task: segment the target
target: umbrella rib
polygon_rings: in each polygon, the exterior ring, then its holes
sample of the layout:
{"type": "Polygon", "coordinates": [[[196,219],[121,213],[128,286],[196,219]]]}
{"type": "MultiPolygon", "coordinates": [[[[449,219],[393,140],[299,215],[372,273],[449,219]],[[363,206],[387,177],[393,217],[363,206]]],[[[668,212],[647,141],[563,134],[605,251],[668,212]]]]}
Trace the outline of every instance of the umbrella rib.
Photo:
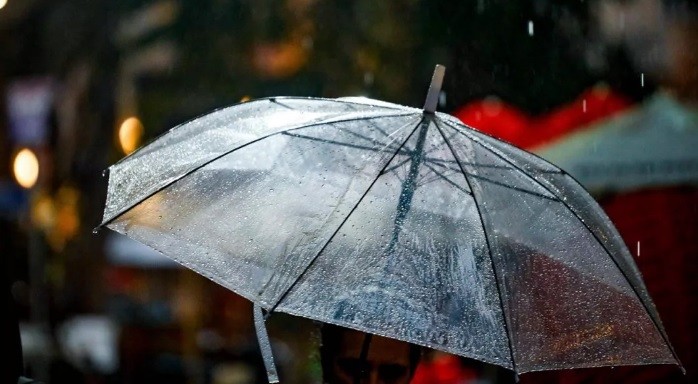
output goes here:
{"type": "MultiPolygon", "coordinates": [[[[503,169],[507,170],[511,170],[514,168],[505,166],[498,165],[480,164],[476,163],[466,162],[462,161],[461,164],[467,165],[480,168],[503,169]]],[[[444,159],[427,158],[427,161],[428,160],[435,163],[444,164],[452,163],[454,162],[443,160],[444,159]]],[[[456,168],[450,168],[453,170],[457,171],[460,169],[456,168]]]]}
{"type": "MultiPolygon", "coordinates": [[[[400,167],[411,160],[411,158],[406,158],[406,159],[402,161],[396,165],[386,170],[385,173],[387,173],[395,169],[400,167]]],[[[425,156],[424,156],[423,160],[426,164],[426,161],[431,161],[437,163],[441,162],[445,162],[444,160],[436,158],[432,158],[425,156]]],[[[425,155],[431,153],[432,153],[438,149],[438,146],[424,152],[425,155]]],[[[410,152],[407,154],[411,155],[412,153],[411,151],[407,151],[410,152]]]]}
{"type": "Polygon", "coordinates": [[[377,175],[352,208],[325,243],[305,267],[291,285],[285,289],[267,313],[267,317],[273,312],[293,289],[314,263],[351,216],[367,195],[380,177],[382,176],[384,170],[392,161],[396,157],[398,153],[410,139],[416,131],[423,123],[425,119],[423,116],[410,133],[402,143],[388,160],[381,171],[377,173],[377,175]]]}
{"type": "Polygon", "coordinates": [[[391,105],[387,105],[384,103],[379,104],[363,103],[356,101],[352,100],[348,100],[345,98],[334,98],[312,97],[283,96],[277,96],[275,97],[270,97],[257,99],[249,102],[257,101],[274,100],[289,100],[318,101],[334,102],[342,104],[349,104],[353,106],[372,107],[376,107],[393,111],[400,110],[411,109],[413,113],[417,113],[422,111],[419,109],[398,105],[393,106],[391,105]]]}
{"type": "MultiPolygon", "coordinates": [[[[287,134],[287,135],[296,137],[300,138],[304,138],[334,144],[343,145],[354,148],[359,149],[363,149],[375,151],[379,151],[377,149],[355,145],[342,143],[340,142],[315,138],[309,136],[301,135],[287,134]]],[[[372,143],[376,141],[370,138],[348,130],[339,128],[341,130],[359,138],[363,139],[372,143]]],[[[369,121],[368,124],[373,128],[387,137],[390,137],[391,135],[381,129],[374,123],[369,121]]],[[[270,98],[269,100],[274,103],[289,109],[294,110],[294,108],[285,104],[281,103],[275,98],[270,98]]],[[[361,104],[349,102],[342,102],[345,104],[350,105],[352,108],[357,105],[361,105],[361,104]]],[[[385,172],[387,173],[393,169],[391,169],[385,172]]],[[[405,162],[409,161],[411,159],[407,159],[405,162]]],[[[356,111],[355,107],[352,111],[356,111]]],[[[404,164],[403,162],[397,166],[404,164]]]]}
{"type": "Polygon", "coordinates": [[[420,188],[440,179],[441,177],[433,172],[425,172],[420,178],[420,180],[415,183],[415,188],[420,188]]]}
{"type": "Polygon", "coordinates": [[[336,128],[339,130],[343,132],[345,132],[351,135],[367,141],[371,143],[375,143],[377,140],[371,138],[360,134],[356,132],[343,128],[339,127],[341,128],[336,128]]]}
{"type": "MultiPolygon", "coordinates": [[[[380,128],[374,123],[370,121],[367,121],[368,125],[382,134],[387,137],[390,137],[391,135],[384,131],[380,128]]],[[[333,99],[328,99],[328,100],[336,102],[340,102],[343,104],[349,105],[353,107],[356,106],[365,106],[364,104],[356,103],[343,100],[333,99]]],[[[399,108],[394,108],[384,107],[387,109],[393,110],[397,110],[399,108]]],[[[358,110],[353,108],[352,112],[356,112],[358,110]]]]}
{"type": "Polygon", "coordinates": [[[379,132],[386,136],[386,137],[390,137],[390,134],[382,130],[382,129],[372,122],[369,122],[370,127],[371,126],[379,132]]]}
{"type": "MultiPolygon", "coordinates": [[[[302,129],[309,128],[329,123],[325,120],[322,121],[318,121],[301,126],[272,133],[258,138],[217,155],[212,158],[207,160],[172,180],[157,188],[136,202],[121,210],[110,218],[106,220],[96,227],[95,230],[107,225],[137,205],[184,178],[215,161],[234,152],[247,146],[268,138],[272,136],[302,129]]],[[[368,116],[354,117],[342,120],[334,121],[332,123],[356,121],[364,121],[370,119],[401,117],[413,115],[413,111],[408,113],[392,114],[373,116],[368,116]]]]}
{"type": "MultiPolygon", "coordinates": [[[[346,104],[350,104],[354,105],[376,107],[388,109],[393,110],[400,110],[406,108],[411,108],[397,105],[393,106],[389,105],[385,105],[385,103],[378,104],[362,103],[356,101],[348,100],[345,98],[338,98],[334,99],[330,98],[331,99],[319,98],[322,100],[328,100],[346,104]]],[[[413,109],[415,111],[421,112],[421,110],[413,109]]]]}
{"type": "MultiPolygon", "coordinates": [[[[504,161],[510,164],[520,172],[527,176],[536,183],[554,196],[558,197],[558,201],[566,207],[574,216],[588,231],[607,254],[613,262],[640,301],[648,316],[652,321],[655,327],[662,337],[675,359],[680,365],[680,361],[676,353],[670,343],[667,336],[649,309],[643,297],[638,291],[623,268],[621,268],[616,259],[593,230],[589,226],[570,205],[560,198],[548,187],[533,177],[527,174],[525,171],[501,154],[497,149],[489,147],[478,138],[470,135],[457,127],[445,122],[449,126],[478,144],[504,161]]],[[[561,174],[567,174],[563,172],[558,172],[561,174]]]]}
{"type": "MultiPolygon", "coordinates": [[[[546,196],[546,195],[519,187],[512,186],[489,178],[471,173],[468,173],[469,176],[506,188],[529,194],[538,197],[546,199],[553,201],[559,201],[559,199],[555,197],[546,196]]],[[[433,168],[427,163],[425,161],[425,166],[429,167],[434,173],[439,172],[433,168]]],[[[446,169],[454,171],[459,172],[459,170],[455,170],[449,167],[444,166],[446,169]]],[[[465,162],[461,164],[472,165],[465,162]]],[[[512,169],[514,168],[506,167],[506,169],[512,169]]]]}
{"type": "MultiPolygon", "coordinates": [[[[367,150],[377,152],[383,151],[383,148],[379,149],[374,148],[355,144],[344,143],[339,141],[326,139],[305,135],[298,134],[294,133],[282,132],[283,135],[316,141],[326,143],[349,147],[351,148],[367,150]]],[[[366,140],[376,143],[376,141],[370,139],[364,136],[344,129],[339,129],[345,132],[349,133],[366,140]]],[[[389,148],[390,144],[385,145],[389,148]]]]}
{"type": "MultiPolygon", "coordinates": [[[[206,113],[186,122],[177,125],[163,132],[152,139],[151,143],[155,142],[162,137],[183,126],[202,117],[209,115],[212,113],[220,111],[245,103],[255,103],[272,102],[292,110],[297,110],[292,107],[282,104],[277,101],[279,98],[283,99],[298,100],[318,100],[330,102],[335,102],[343,104],[349,104],[353,106],[362,106],[371,105],[351,101],[328,98],[317,98],[309,97],[305,98],[299,97],[271,97],[269,98],[262,98],[245,102],[241,102],[206,113]]],[[[393,111],[401,110],[399,109],[401,108],[382,105],[378,107],[393,111]]],[[[147,147],[148,146],[143,146],[136,149],[130,156],[134,155],[147,147]]],[[[114,165],[119,164],[130,157],[126,156],[116,162],[114,165]]],[[[381,131],[384,135],[389,136],[386,132],[381,131]]],[[[107,169],[105,173],[109,170],[107,169]]]]}
{"type": "Polygon", "coordinates": [[[426,163],[423,164],[438,176],[462,192],[472,196],[472,193],[466,190],[444,175],[439,172],[430,165],[426,163]]]}
{"type": "Polygon", "coordinates": [[[367,150],[377,152],[381,152],[381,149],[377,149],[372,147],[365,146],[353,144],[340,142],[340,141],[325,139],[304,135],[293,133],[281,132],[282,135],[314,141],[330,144],[333,144],[347,147],[357,149],[367,150]]]}
{"type": "Polygon", "coordinates": [[[280,102],[275,98],[269,98],[269,101],[273,103],[288,109],[290,110],[294,110],[295,111],[296,109],[286,104],[280,102]]]}
{"type": "MultiPolygon", "coordinates": [[[[408,158],[404,159],[406,160],[401,161],[397,164],[389,168],[384,169],[381,174],[385,174],[390,172],[401,167],[412,159],[408,158]]],[[[410,151],[404,154],[411,155],[411,151],[410,151]]]]}
{"type": "Polygon", "coordinates": [[[505,188],[514,190],[532,195],[538,197],[553,201],[560,201],[558,198],[554,197],[547,196],[543,194],[525,189],[520,187],[511,186],[501,182],[497,181],[481,176],[470,173],[468,174],[473,177],[505,188]]]}
{"type": "MultiPolygon", "coordinates": [[[[369,142],[374,143],[375,141],[370,138],[352,131],[346,130],[347,129],[337,128],[340,130],[348,133],[356,137],[360,138],[369,142]]],[[[291,110],[297,110],[290,106],[280,102],[275,98],[269,98],[271,102],[291,110]]],[[[369,125],[376,129],[387,137],[391,136],[385,132],[381,130],[374,124],[369,122],[369,125]]],[[[347,146],[359,149],[375,150],[372,148],[364,147],[347,144],[347,146]]],[[[353,103],[342,103],[352,107],[352,112],[356,112],[358,109],[354,108],[357,104],[353,103]]],[[[344,145],[344,143],[337,142],[333,142],[329,140],[326,141],[321,139],[317,139],[326,142],[335,144],[344,145]]],[[[297,135],[297,137],[311,139],[316,139],[308,136],[297,135]]]]}
{"type": "MultiPolygon", "coordinates": [[[[397,164],[385,170],[384,173],[388,173],[395,169],[399,168],[408,162],[411,161],[411,158],[406,158],[397,164]]],[[[442,159],[426,157],[426,155],[423,160],[425,164],[429,161],[430,162],[436,163],[438,164],[444,163],[448,162],[442,159]]],[[[411,155],[412,155],[412,151],[408,150],[402,154],[411,155]]],[[[429,153],[434,151],[434,149],[430,151],[426,151],[424,154],[429,153]]]]}
{"type": "MultiPolygon", "coordinates": [[[[426,165],[427,162],[440,163],[448,163],[449,161],[433,157],[424,156],[423,161],[426,165]]],[[[406,159],[395,165],[387,169],[386,169],[385,173],[391,172],[393,170],[400,167],[411,160],[411,158],[406,158],[406,159]]],[[[432,153],[438,149],[438,147],[436,147],[424,152],[426,156],[426,154],[432,153]]],[[[409,151],[408,150],[406,154],[411,155],[413,151],[409,151]]],[[[457,133],[451,136],[454,137],[457,133]]],[[[453,169],[457,172],[459,170],[453,169]]],[[[509,167],[504,167],[507,168],[509,167]]]]}
{"type": "MultiPolygon", "coordinates": [[[[354,132],[345,128],[336,128],[339,130],[345,132],[354,136],[375,144],[377,140],[360,134],[356,132],[354,132]]],[[[375,123],[368,121],[368,125],[382,134],[385,135],[386,138],[390,138],[392,135],[385,132],[378,127],[375,123]]],[[[386,147],[388,147],[393,144],[392,143],[388,143],[386,147]]]]}
{"type": "MultiPolygon", "coordinates": [[[[298,110],[293,107],[278,101],[279,97],[271,97],[266,100],[268,100],[281,106],[291,110],[298,110]]],[[[367,106],[360,103],[341,101],[341,103],[349,106],[353,109],[350,111],[354,112],[358,110],[355,106],[367,106]]],[[[304,98],[288,97],[284,97],[280,99],[295,100],[312,100],[317,98],[304,98]]],[[[320,98],[321,100],[339,102],[339,100],[335,99],[324,99],[320,98]]],[[[391,108],[385,107],[387,109],[396,110],[399,108],[391,108]]]]}
{"type": "MultiPolygon", "coordinates": [[[[410,157],[403,160],[397,164],[385,170],[384,173],[388,173],[395,169],[399,168],[408,162],[411,161],[411,157],[410,157]]],[[[425,164],[428,160],[434,163],[445,163],[445,161],[441,159],[435,158],[424,157],[423,161],[425,164]]],[[[412,155],[412,151],[409,150],[402,154],[411,155],[412,155]]],[[[429,153],[429,151],[428,151],[424,153],[429,153]]]]}
{"type": "Polygon", "coordinates": [[[457,163],[455,168],[453,167],[452,167],[445,162],[431,162],[440,169],[441,169],[445,172],[449,171],[457,173],[461,172],[459,171],[461,170],[457,168],[457,163]]]}
{"type": "Polygon", "coordinates": [[[437,129],[445,141],[452,155],[458,164],[461,171],[464,176],[469,188],[472,192],[473,201],[476,208],[483,231],[493,273],[496,281],[495,284],[498,293],[503,322],[505,328],[513,370],[518,376],[518,372],[516,368],[516,362],[514,358],[512,339],[509,329],[510,328],[507,317],[505,313],[504,302],[500,286],[499,281],[504,281],[504,276],[500,277],[494,264],[494,259],[492,255],[492,249],[489,240],[488,232],[485,225],[479,203],[469,178],[462,165],[451,144],[447,139],[439,124],[440,119],[437,118],[435,125],[437,129]]]}

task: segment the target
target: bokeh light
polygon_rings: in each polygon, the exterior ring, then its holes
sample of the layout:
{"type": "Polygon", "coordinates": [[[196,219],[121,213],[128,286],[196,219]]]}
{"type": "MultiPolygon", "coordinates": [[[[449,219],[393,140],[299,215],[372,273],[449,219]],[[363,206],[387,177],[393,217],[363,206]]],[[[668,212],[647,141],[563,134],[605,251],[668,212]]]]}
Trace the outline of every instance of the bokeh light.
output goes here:
{"type": "Polygon", "coordinates": [[[18,152],[13,161],[13,170],[14,176],[19,185],[28,189],[34,186],[39,177],[39,162],[37,156],[30,149],[24,148],[18,152]]]}
{"type": "Polygon", "coordinates": [[[140,145],[144,130],[142,124],[138,118],[134,117],[129,117],[123,121],[119,128],[118,135],[119,141],[122,151],[126,154],[130,154],[140,145]]]}

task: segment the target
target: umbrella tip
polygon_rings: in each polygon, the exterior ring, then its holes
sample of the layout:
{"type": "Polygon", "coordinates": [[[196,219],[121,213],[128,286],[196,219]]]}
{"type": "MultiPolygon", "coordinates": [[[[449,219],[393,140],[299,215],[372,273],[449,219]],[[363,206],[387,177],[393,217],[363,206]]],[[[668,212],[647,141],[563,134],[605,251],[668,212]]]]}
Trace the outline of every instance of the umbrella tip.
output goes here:
{"type": "Polygon", "coordinates": [[[435,113],[445,73],[445,66],[437,64],[433,73],[430,86],[428,92],[423,109],[425,113],[429,113],[431,114],[435,113]]]}

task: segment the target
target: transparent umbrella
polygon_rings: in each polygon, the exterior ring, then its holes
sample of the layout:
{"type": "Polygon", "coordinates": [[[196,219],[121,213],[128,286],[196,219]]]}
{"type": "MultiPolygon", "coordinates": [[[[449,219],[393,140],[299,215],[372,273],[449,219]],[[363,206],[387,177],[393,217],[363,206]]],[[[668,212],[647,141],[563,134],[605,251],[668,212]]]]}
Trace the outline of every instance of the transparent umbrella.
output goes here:
{"type": "MultiPolygon", "coordinates": [[[[537,157],[467,127],[449,115],[434,111],[444,69],[438,66],[423,110],[364,98],[325,99],[282,97],[252,101],[219,110],[177,127],[109,168],[108,196],[102,225],[142,242],[246,298],[269,313],[278,311],[414,343],[509,368],[516,372],[630,364],[679,364],[632,258],[611,222],[588,194],[566,173],[537,157]]],[[[259,329],[262,345],[266,345],[263,327],[259,329]]]]}

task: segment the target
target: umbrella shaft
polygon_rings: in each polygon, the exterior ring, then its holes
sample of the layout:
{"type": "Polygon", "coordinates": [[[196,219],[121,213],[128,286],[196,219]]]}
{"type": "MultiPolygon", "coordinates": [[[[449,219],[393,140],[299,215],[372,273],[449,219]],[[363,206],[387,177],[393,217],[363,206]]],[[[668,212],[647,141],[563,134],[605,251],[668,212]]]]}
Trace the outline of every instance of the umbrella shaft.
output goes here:
{"type": "Polygon", "coordinates": [[[419,170],[423,159],[425,142],[428,129],[432,118],[425,116],[421,124],[418,139],[415,147],[411,155],[411,162],[408,174],[402,185],[401,193],[400,193],[391,241],[387,250],[387,254],[392,253],[396,244],[405,219],[410,209],[416,187],[419,170]]]}

